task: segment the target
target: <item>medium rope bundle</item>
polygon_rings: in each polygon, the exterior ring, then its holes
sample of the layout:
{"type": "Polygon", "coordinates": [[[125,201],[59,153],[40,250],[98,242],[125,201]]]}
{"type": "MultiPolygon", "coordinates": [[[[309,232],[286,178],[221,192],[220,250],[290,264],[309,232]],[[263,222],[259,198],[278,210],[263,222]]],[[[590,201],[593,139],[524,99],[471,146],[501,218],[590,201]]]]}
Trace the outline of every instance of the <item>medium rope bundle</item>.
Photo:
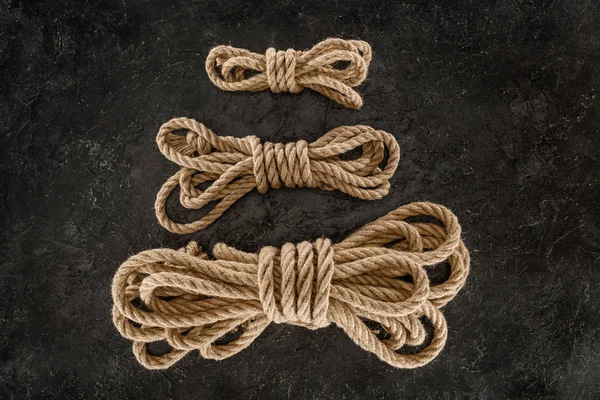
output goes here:
{"type": "Polygon", "coordinates": [[[222,359],[232,356],[250,345],[271,322],[293,324],[315,329],[334,323],[345,331],[355,343],[396,368],[415,368],[428,363],[443,349],[447,335],[446,322],[440,308],[447,304],[463,286],[469,271],[469,254],[461,239],[461,229],[455,215],[443,206],[430,203],[413,203],[399,208],[359,229],[336,245],[327,239],[284,245],[281,249],[265,246],[258,254],[243,252],[221,243],[214,246],[212,260],[193,242],[179,251],[164,249],[144,251],[130,258],[121,265],[114,277],[112,289],[114,324],[123,336],[133,341],[133,352],[138,361],[148,369],[166,369],[193,350],[199,350],[203,358],[222,359]],[[442,284],[431,284],[427,275],[428,267],[445,262],[450,265],[450,274],[442,284]],[[165,340],[173,348],[164,355],[154,355],[148,352],[147,343],[165,340]],[[405,221],[412,216],[430,216],[442,223],[405,221]],[[422,319],[429,320],[434,329],[429,340],[422,319]],[[420,351],[402,354],[406,346],[422,346],[420,351]],[[363,320],[370,320],[381,324],[380,328],[370,328],[363,320]],[[223,335],[235,336],[229,342],[223,335]],[[376,330],[386,333],[383,338],[376,330]]]}
{"type": "Polygon", "coordinates": [[[291,49],[284,51],[277,51],[273,48],[269,48],[264,55],[229,46],[219,46],[211,50],[206,60],[206,70],[211,81],[221,89],[229,91],[260,91],[269,89],[276,93],[284,92],[299,93],[305,88],[309,88],[349,108],[358,109],[362,107],[362,97],[352,88],[361,84],[367,75],[372,55],[369,44],[362,41],[330,38],[319,43],[310,50],[304,52],[291,49]],[[342,62],[348,63],[344,68],[339,67],[342,62]]]}
{"type": "Polygon", "coordinates": [[[256,136],[237,138],[226,136],[218,136],[197,121],[185,118],[176,118],[162,125],[156,138],[159,149],[165,157],[179,165],[181,169],[168,179],[158,193],[155,205],[156,215],[161,225],[172,232],[184,234],[201,230],[216,220],[236,201],[255,188],[262,194],[270,188],[293,187],[309,187],[327,190],[339,190],[354,197],[367,200],[377,200],[388,194],[390,186],[389,179],[396,170],[400,156],[398,143],[391,134],[365,126],[344,126],[333,129],[311,144],[303,140],[288,144],[261,142],[256,136]],[[219,202],[199,220],[188,223],[176,223],[166,214],[166,201],[176,187],[180,186],[180,203],[188,209],[200,209],[215,201],[219,202]],[[349,160],[341,159],[341,155],[357,148],[362,148],[362,154],[357,158],[349,160]],[[205,191],[196,186],[208,182],[213,182],[205,191]],[[385,156],[386,147],[388,156],[383,169],[378,168],[385,156]],[[188,130],[185,136],[173,133],[182,129],[188,130]]]}

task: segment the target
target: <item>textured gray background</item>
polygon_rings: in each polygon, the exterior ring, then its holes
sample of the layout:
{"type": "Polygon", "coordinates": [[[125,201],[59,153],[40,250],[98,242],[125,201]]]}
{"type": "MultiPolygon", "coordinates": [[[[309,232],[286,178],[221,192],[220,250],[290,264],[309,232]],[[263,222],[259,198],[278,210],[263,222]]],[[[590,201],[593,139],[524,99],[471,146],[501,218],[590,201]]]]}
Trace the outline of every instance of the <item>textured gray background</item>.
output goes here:
{"type": "MultiPolygon", "coordinates": [[[[600,397],[600,254],[598,93],[600,66],[600,8],[595,1],[407,1],[403,2],[251,1],[5,1],[0,1],[0,253],[0,398],[347,398],[544,398],[591,399],[600,397]],[[354,229],[403,204],[418,200],[438,201],[456,211],[472,256],[472,272],[462,293],[445,308],[450,331],[446,349],[432,364],[417,370],[395,370],[357,347],[335,326],[314,332],[299,327],[272,325],[243,353],[221,362],[203,360],[195,354],[165,372],[147,372],[133,359],[128,342],[120,337],[111,324],[109,287],[114,270],[130,255],[153,247],[179,247],[193,238],[208,248],[219,240],[245,250],[326,236],[338,241],[354,229]],[[313,140],[337,125],[368,124],[396,135],[403,154],[389,197],[377,202],[363,202],[341,194],[308,189],[271,191],[262,197],[254,192],[239,201],[219,222],[194,235],[169,234],[157,224],[152,208],[156,192],[176,168],[158,152],[153,139],[160,124],[177,115],[195,118],[219,133],[240,136],[253,134],[270,141],[313,140]],[[359,88],[366,106],[361,111],[348,110],[309,90],[297,96],[222,92],[208,81],[203,64],[210,47],[227,43],[259,52],[269,47],[305,49],[330,36],[362,39],[371,43],[375,54],[367,82],[359,88]]],[[[190,214],[174,206],[173,214],[183,219],[190,214]]]]}

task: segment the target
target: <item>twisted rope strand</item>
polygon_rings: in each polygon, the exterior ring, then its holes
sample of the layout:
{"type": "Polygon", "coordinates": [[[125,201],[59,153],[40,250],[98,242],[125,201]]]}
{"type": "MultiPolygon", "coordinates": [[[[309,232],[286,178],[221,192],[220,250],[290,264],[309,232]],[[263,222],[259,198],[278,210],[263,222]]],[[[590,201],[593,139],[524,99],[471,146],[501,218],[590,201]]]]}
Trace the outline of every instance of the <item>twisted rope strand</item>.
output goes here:
{"type": "Polygon", "coordinates": [[[114,276],[112,288],[114,324],[122,336],[133,341],[133,354],[142,365],[150,369],[168,368],[194,349],[205,358],[218,360],[232,356],[250,345],[271,322],[292,324],[314,329],[336,324],[358,345],[394,367],[413,368],[427,364],[440,353],[447,339],[446,322],[441,310],[461,289],[469,272],[470,256],[461,239],[461,228],[455,215],[444,206],[423,202],[405,205],[362,227],[335,245],[328,239],[318,239],[313,243],[285,244],[281,249],[266,246],[257,253],[245,253],[221,243],[214,246],[211,260],[194,241],[178,251],[161,249],[143,251],[124,262],[114,276]],[[450,276],[442,283],[432,285],[427,276],[428,268],[442,262],[450,263],[450,276]],[[147,343],[166,340],[173,350],[161,356],[148,353],[147,343]],[[384,340],[366,325],[364,319],[378,322],[386,334],[384,340]],[[436,218],[440,222],[408,222],[407,218],[420,215],[436,218]],[[405,346],[424,346],[415,354],[399,354],[405,346]],[[428,338],[422,319],[428,319],[433,327],[432,337],[428,338]],[[233,332],[237,335],[227,343],[223,343],[222,336],[233,332]]]}
{"type": "Polygon", "coordinates": [[[390,187],[389,180],[396,170],[400,156],[398,143],[391,134],[365,126],[344,126],[333,129],[311,144],[301,140],[295,143],[261,143],[256,136],[249,136],[242,139],[229,136],[218,136],[202,124],[187,118],[176,118],[162,125],[157,135],[158,147],[165,157],[180,166],[180,170],[168,179],[157,194],[155,205],[156,215],[161,225],[172,232],[182,234],[191,233],[205,228],[216,220],[239,199],[255,188],[262,194],[270,188],[293,187],[311,187],[329,191],[339,190],[351,196],[367,200],[377,200],[388,194],[390,187]],[[168,197],[179,185],[180,191],[180,203],[187,209],[201,209],[216,201],[216,205],[199,220],[188,223],[177,223],[167,215],[166,204],[168,197]],[[339,156],[360,147],[363,153],[357,158],[343,161],[339,156]],[[389,154],[383,169],[379,167],[385,156],[385,148],[389,154]],[[206,190],[200,190],[197,185],[212,182],[206,190]],[[182,129],[188,130],[185,136],[173,133],[182,129]]]}
{"type": "Polygon", "coordinates": [[[372,55],[370,45],[363,41],[329,38],[317,44],[310,51],[298,51],[291,49],[279,51],[269,47],[264,55],[229,46],[219,46],[211,50],[206,60],[205,68],[210,79],[220,89],[228,91],[261,91],[269,89],[275,93],[288,92],[297,94],[305,88],[311,89],[349,108],[360,109],[363,103],[360,95],[352,88],[361,84],[366,78],[372,55]],[[341,62],[347,62],[345,68],[339,67],[341,62]]]}

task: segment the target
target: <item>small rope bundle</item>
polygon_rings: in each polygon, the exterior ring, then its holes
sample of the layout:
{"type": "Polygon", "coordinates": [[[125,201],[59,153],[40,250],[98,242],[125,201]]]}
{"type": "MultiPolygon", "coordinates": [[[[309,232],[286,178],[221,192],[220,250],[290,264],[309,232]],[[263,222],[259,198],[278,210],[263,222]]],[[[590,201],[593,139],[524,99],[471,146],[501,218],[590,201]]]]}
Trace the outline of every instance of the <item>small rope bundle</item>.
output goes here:
{"type": "Polygon", "coordinates": [[[394,137],[388,133],[365,126],[344,126],[333,129],[311,144],[303,140],[293,143],[284,144],[267,142],[262,144],[256,136],[249,136],[241,139],[228,136],[218,136],[197,121],[185,118],[177,118],[166,123],[161,127],[157,136],[158,147],[165,157],[179,165],[181,169],[167,180],[159,192],[155,204],[156,215],[162,226],[172,232],[184,234],[201,230],[216,220],[236,201],[255,188],[262,194],[270,188],[293,187],[311,187],[330,191],[339,190],[354,197],[369,200],[379,199],[388,194],[390,186],[389,179],[396,170],[399,159],[399,147],[394,137]],[[215,201],[219,202],[199,220],[188,223],[178,223],[170,219],[166,211],[166,203],[169,196],[180,185],[180,203],[188,209],[200,209],[215,201]],[[340,155],[360,147],[363,153],[357,158],[349,160],[340,159],[340,155]],[[388,151],[388,157],[383,169],[378,168],[384,159],[386,147],[388,151]],[[205,191],[196,186],[208,182],[213,182],[205,191]],[[186,136],[174,134],[174,130],[187,129],[186,136]]]}
{"type": "Polygon", "coordinates": [[[307,87],[349,108],[360,109],[363,103],[360,95],[351,88],[361,84],[367,76],[369,64],[372,56],[369,44],[362,41],[330,38],[319,43],[310,50],[304,52],[291,49],[284,51],[277,51],[273,48],[269,48],[264,55],[253,53],[247,50],[228,46],[219,46],[211,50],[206,60],[206,70],[211,81],[221,89],[229,91],[260,91],[268,89],[276,93],[285,92],[298,93],[307,87]],[[348,63],[344,69],[339,64],[344,62],[348,63]]]}
{"type": "Polygon", "coordinates": [[[221,243],[214,246],[212,260],[193,241],[179,251],[164,249],[144,251],[128,259],[115,274],[112,288],[114,324],[123,336],[133,341],[133,352],[138,361],[148,369],[163,369],[172,365],[192,350],[199,350],[203,358],[224,359],[239,352],[251,344],[270,322],[294,324],[314,329],[336,324],[359,346],[397,368],[415,368],[428,363],[443,349],[447,335],[446,322],[440,308],[447,304],[463,286],[469,271],[469,254],[461,239],[461,229],[455,215],[443,206],[425,202],[406,205],[362,227],[336,245],[327,239],[285,245],[280,249],[266,246],[257,254],[240,251],[221,243]],[[446,262],[450,265],[450,274],[444,282],[431,285],[427,273],[428,267],[446,262]],[[147,343],[165,340],[173,348],[162,356],[149,354],[147,343]],[[427,216],[436,218],[442,223],[405,221],[412,216],[427,216]],[[433,327],[432,337],[428,340],[423,319],[427,319],[433,327]],[[423,346],[420,351],[401,354],[405,346],[423,346]],[[379,323],[380,328],[369,328],[364,319],[379,323]],[[227,342],[227,335],[234,337],[227,342]]]}

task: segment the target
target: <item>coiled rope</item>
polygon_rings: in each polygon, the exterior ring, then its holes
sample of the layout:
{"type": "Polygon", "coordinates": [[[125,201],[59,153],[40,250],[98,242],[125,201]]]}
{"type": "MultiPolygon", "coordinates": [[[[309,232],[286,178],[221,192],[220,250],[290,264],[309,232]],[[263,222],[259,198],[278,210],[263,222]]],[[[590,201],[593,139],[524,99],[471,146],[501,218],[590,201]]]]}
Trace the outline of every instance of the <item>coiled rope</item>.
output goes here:
{"type": "Polygon", "coordinates": [[[211,50],[206,60],[206,70],[211,81],[221,89],[229,91],[260,91],[268,89],[276,93],[284,92],[299,93],[305,88],[309,88],[347,107],[355,109],[361,108],[363,103],[360,95],[352,88],[361,84],[367,75],[372,55],[369,44],[362,41],[330,38],[319,43],[308,51],[298,51],[291,49],[279,51],[269,47],[264,55],[229,46],[219,46],[211,50]]]}
{"type": "Polygon", "coordinates": [[[354,342],[394,367],[413,368],[424,365],[437,356],[444,346],[447,335],[446,321],[440,309],[452,299],[463,286],[469,271],[469,254],[461,239],[461,228],[454,213],[440,205],[421,202],[403,206],[357,230],[340,243],[334,244],[328,239],[318,239],[313,243],[285,244],[282,248],[264,247],[257,253],[245,253],[221,243],[214,246],[212,260],[193,241],[179,251],[164,249],[144,251],[130,258],[120,266],[114,278],[112,288],[114,324],[123,336],[133,341],[133,354],[142,365],[150,369],[168,368],[192,350],[199,350],[203,358],[222,359],[232,356],[250,345],[271,322],[293,324],[315,329],[334,324],[343,329],[354,342]],[[445,261],[450,265],[450,274],[442,284],[431,284],[426,273],[429,267],[445,261]],[[173,349],[164,355],[154,355],[148,352],[147,343],[165,340],[173,349]],[[439,222],[411,222],[406,219],[415,216],[435,217],[439,222]],[[405,346],[422,346],[416,353],[399,353],[405,346]],[[428,320],[433,327],[433,336],[427,335],[423,319],[428,320]],[[364,320],[376,321],[382,327],[370,329],[364,320]],[[221,337],[235,331],[233,339],[227,342],[221,337]],[[384,338],[377,334],[377,328],[386,332],[384,338]]]}
{"type": "Polygon", "coordinates": [[[228,136],[218,136],[202,124],[192,119],[176,118],[162,125],[157,136],[158,147],[165,157],[179,165],[181,169],[168,179],[158,193],[155,204],[156,215],[161,225],[172,232],[183,234],[190,233],[203,229],[217,219],[236,201],[255,188],[262,194],[270,188],[293,187],[309,187],[327,190],[339,190],[354,197],[367,200],[380,199],[388,193],[390,188],[389,178],[393,175],[397,167],[400,155],[398,143],[391,134],[365,126],[344,126],[333,129],[311,144],[303,140],[287,144],[262,142],[255,136],[240,138],[228,136]],[[215,201],[219,202],[199,220],[187,223],[174,222],[167,214],[166,203],[169,195],[180,186],[180,203],[188,209],[200,209],[215,201]],[[358,158],[347,160],[339,156],[360,147],[363,152],[358,158]],[[206,190],[198,189],[199,184],[213,182],[206,190]],[[384,160],[386,147],[388,153],[384,168],[380,170],[379,166],[384,160]],[[180,129],[188,130],[185,136],[173,133],[180,129]]]}

